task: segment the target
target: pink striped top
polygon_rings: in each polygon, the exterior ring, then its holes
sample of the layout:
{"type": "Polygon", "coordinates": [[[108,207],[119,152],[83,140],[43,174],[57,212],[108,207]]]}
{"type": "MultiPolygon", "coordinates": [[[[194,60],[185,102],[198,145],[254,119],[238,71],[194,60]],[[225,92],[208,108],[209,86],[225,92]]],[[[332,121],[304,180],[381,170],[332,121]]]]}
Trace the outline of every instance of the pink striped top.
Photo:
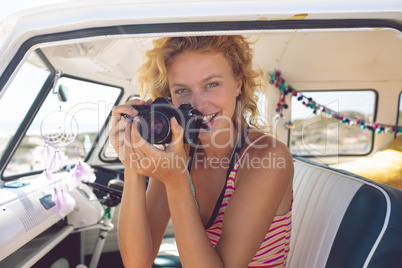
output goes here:
{"type": "MultiPolygon", "coordinates": [[[[292,224],[292,210],[293,200],[289,210],[286,214],[274,217],[273,221],[257,253],[249,264],[248,268],[257,267],[285,267],[289,250],[289,246],[292,224]]],[[[223,200],[218,213],[212,225],[206,231],[207,234],[213,246],[216,245],[221,235],[223,218],[228,203],[235,190],[235,176],[241,161],[244,155],[251,146],[266,135],[263,135],[248,146],[236,164],[228,177],[223,200]]]]}

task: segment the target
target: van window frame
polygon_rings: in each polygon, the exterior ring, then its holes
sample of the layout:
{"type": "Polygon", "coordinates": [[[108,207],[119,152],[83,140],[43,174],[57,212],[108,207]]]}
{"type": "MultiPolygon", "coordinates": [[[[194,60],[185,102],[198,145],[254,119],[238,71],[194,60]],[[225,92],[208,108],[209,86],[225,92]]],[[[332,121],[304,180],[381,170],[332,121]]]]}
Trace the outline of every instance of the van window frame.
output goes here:
{"type": "MultiPolygon", "coordinates": [[[[342,91],[349,92],[370,91],[374,93],[375,101],[374,99],[373,121],[374,122],[376,122],[378,109],[378,91],[374,89],[332,89],[328,90],[298,90],[299,93],[306,93],[313,92],[311,93],[324,92],[337,92],[342,91]]],[[[361,154],[339,154],[333,155],[335,154],[322,155],[318,156],[321,158],[330,157],[354,157],[358,156],[358,157],[370,155],[373,151],[374,147],[375,131],[370,131],[372,132],[371,139],[371,145],[370,149],[367,153],[361,154]]],[[[288,129],[288,137],[287,144],[288,148],[290,148],[291,136],[291,129],[288,129]]],[[[298,156],[306,158],[316,158],[317,156],[318,155],[314,155],[308,154],[310,155],[296,155],[298,156]]]]}

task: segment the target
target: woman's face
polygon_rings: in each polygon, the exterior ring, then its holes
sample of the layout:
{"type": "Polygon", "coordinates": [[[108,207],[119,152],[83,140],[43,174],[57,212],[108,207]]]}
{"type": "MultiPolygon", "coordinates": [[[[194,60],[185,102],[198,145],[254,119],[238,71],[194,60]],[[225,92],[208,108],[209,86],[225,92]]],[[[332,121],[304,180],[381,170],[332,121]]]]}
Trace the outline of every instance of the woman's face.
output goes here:
{"type": "Polygon", "coordinates": [[[173,105],[178,106],[182,103],[188,103],[201,112],[204,116],[204,123],[210,127],[212,131],[201,131],[199,137],[201,140],[206,139],[218,131],[230,131],[229,127],[233,120],[236,104],[236,98],[240,92],[242,84],[241,79],[235,80],[231,67],[225,57],[221,54],[189,52],[184,52],[175,56],[171,64],[168,68],[168,78],[173,105]]]}

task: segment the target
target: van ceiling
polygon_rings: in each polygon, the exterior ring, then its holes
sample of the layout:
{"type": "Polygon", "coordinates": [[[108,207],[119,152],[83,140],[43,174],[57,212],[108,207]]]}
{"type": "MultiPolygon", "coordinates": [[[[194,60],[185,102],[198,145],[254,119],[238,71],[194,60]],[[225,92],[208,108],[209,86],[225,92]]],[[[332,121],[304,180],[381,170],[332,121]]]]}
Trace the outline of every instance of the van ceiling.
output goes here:
{"type": "MultiPolygon", "coordinates": [[[[280,31],[269,31],[265,33],[249,34],[251,40],[258,40],[253,46],[255,55],[255,63],[266,71],[279,70],[286,75],[288,81],[306,82],[323,81],[393,81],[402,79],[402,33],[392,29],[369,29],[294,30],[280,31]]],[[[88,79],[100,80],[104,82],[112,81],[126,83],[132,80],[136,71],[143,61],[144,52],[152,47],[153,38],[147,37],[117,37],[97,38],[91,41],[46,46],[41,49],[54,67],[64,73],[88,79]]]]}

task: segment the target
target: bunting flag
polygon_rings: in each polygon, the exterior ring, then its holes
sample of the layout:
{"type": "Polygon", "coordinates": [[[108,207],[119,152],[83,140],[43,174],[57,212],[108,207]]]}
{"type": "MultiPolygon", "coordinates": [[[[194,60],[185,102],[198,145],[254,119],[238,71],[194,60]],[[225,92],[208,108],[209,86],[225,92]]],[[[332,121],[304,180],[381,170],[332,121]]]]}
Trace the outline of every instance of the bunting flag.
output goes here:
{"type": "MultiPolygon", "coordinates": [[[[310,108],[314,114],[323,113],[330,117],[338,120],[342,123],[351,126],[357,126],[364,130],[370,130],[378,134],[385,133],[397,133],[398,136],[402,132],[402,128],[395,125],[384,124],[373,122],[339,113],[323,105],[319,104],[310,97],[308,97],[297,91],[286,81],[281,76],[281,74],[278,70],[269,74],[269,82],[275,86],[280,92],[280,97],[276,108],[277,118],[279,119],[283,117],[283,110],[288,109],[288,105],[286,102],[286,96],[290,94],[303,104],[306,108],[310,108]]],[[[288,123],[285,127],[291,128],[294,126],[292,123],[288,123]]]]}

